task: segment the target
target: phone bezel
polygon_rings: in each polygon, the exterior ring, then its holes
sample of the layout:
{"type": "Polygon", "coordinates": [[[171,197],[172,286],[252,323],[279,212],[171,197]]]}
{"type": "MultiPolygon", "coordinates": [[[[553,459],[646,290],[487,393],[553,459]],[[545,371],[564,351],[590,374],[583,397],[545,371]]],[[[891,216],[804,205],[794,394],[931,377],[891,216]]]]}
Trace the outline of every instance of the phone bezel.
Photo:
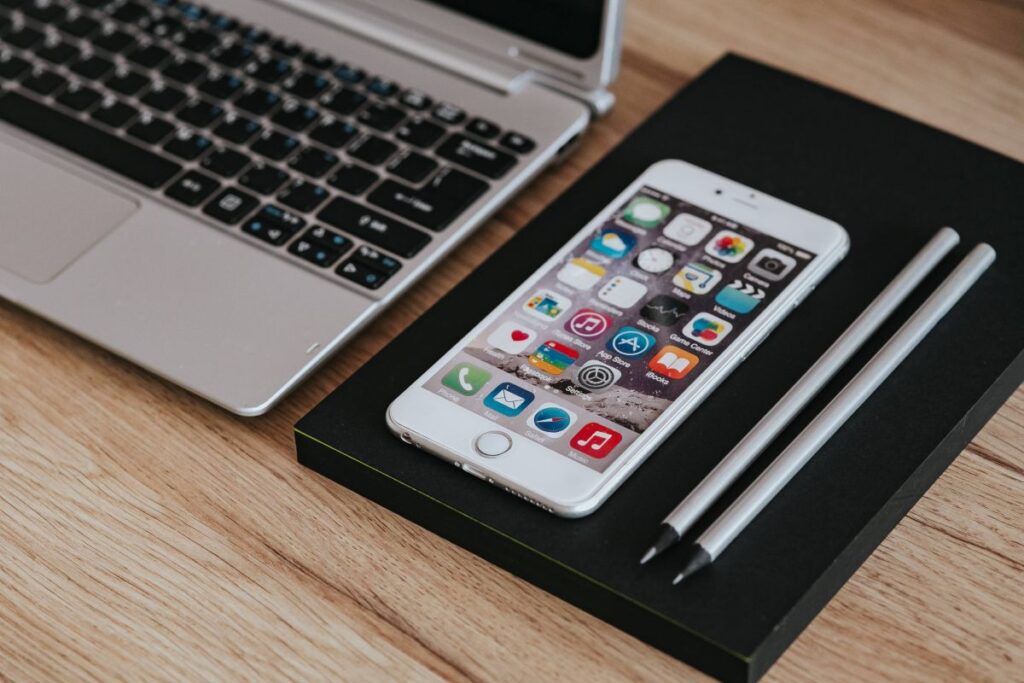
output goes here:
{"type": "Polygon", "coordinates": [[[576,517],[591,513],[770,332],[819,280],[844,256],[849,244],[847,233],[837,223],[731,180],[679,160],[665,160],[650,166],[512,293],[451,348],[388,407],[387,419],[392,431],[425,450],[460,465],[469,464],[476,475],[533,499],[542,506],[562,516],[576,517]],[[680,397],[603,472],[597,472],[426,389],[421,385],[494,321],[508,301],[524,297],[540,278],[572,251],[642,186],[649,186],[816,254],[815,259],[801,272],[680,397]],[[479,433],[496,430],[505,432],[514,440],[512,450],[496,458],[478,454],[473,444],[479,433]]]}

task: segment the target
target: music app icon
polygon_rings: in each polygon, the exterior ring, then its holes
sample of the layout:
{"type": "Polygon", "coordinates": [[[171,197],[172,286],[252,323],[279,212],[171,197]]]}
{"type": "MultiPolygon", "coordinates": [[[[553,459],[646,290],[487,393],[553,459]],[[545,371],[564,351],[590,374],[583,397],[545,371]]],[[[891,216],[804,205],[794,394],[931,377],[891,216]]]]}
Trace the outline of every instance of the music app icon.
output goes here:
{"type": "Polygon", "coordinates": [[[612,321],[610,317],[591,309],[583,308],[573,315],[565,324],[564,329],[586,339],[591,339],[599,337],[610,328],[612,321]]]}
{"type": "Polygon", "coordinates": [[[622,435],[614,430],[598,423],[589,422],[569,440],[572,448],[590,457],[598,459],[606,457],[622,440],[622,435]]]}

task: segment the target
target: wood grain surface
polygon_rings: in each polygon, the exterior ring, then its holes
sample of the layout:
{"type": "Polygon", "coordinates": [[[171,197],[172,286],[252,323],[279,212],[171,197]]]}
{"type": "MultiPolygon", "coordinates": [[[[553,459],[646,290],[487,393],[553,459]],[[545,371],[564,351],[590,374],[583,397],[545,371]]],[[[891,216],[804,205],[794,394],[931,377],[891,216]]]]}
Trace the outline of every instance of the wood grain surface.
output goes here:
{"type": "MultiPolygon", "coordinates": [[[[0,680],[338,680],[399,679],[511,680],[700,679],[700,673],[297,465],[290,426],[308,409],[513,234],[673,92],[726,50],[736,50],[852,93],[1020,159],[1024,157],[1024,3],[1007,0],[773,0],[643,0],[630,2],[616,109],[590,131],[577,154],[542,177],[463,246],[448,262],[270,415],[256,420],[236,418],[7,303],[0,303],[0,680]]],[[[768,680],[1024,680],[1024,393],[1020,389],[769,673],[768,680]]]]}

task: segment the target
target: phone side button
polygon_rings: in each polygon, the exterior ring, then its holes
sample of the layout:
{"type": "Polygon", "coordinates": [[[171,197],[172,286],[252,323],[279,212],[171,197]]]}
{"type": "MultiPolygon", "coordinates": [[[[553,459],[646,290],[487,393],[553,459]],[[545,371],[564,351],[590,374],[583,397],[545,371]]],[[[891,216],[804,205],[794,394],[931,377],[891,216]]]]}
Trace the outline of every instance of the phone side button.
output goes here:
{"type": "Polygon", "coordinates": [[[502,432],[495,431],[491,431],[480,434],[474,442],[474,446],[478,453],[485,456],[494,457],[501,455],[509,451],[512,445],[512,440],[508,435],[502,432]]]}
{"type": "Polygon", "coordinates": [[[474,467],[467,463],[462,464],[462,469],[466,472],[482,480],[488,481],[487,475],[474,467]]]}

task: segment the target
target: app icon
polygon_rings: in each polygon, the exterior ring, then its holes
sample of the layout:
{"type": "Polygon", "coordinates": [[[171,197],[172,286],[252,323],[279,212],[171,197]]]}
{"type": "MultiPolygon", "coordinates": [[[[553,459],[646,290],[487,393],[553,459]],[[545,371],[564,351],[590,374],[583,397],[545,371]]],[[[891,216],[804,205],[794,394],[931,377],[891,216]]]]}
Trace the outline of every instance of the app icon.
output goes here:
{"type": "Polygon", "coordinates": [[[689,311],[689,306],[683,301],[668,295],[657,295],[647,302],[641,310],[640,315],[644,318],[658,324],[667,325],[673,325],[689,311]]]}
{"type": "Polygon", "coordinates": [[[750,271],[772,281],[780,281],[795,268],[796,262],[793,258],[771,248],[761,249],[749,266],[750,271]]]}
{"type": "Polygon", "coordinates": [[[583,290],[589,290],[603,277],[606,272],[605,268],[586,259],[577,257],[565,264],[556,276],[559,281],[576,289],[583,290]]]}
{"type": "Polygon", "coordinates": [[[694,246],[703,240],[711,232],[712,224],[708,221],[691,214],[683,213],[672,219],[664,230],[665,237],[687,246],[694,246]]]}
{"type": "Polygon", "coordinates": [[[550,290],[543,289],[538,291],[524,304],[523,309],[527,314],[550,322],[561,316],[572,304],[570,299],[550,290]]]}
{"type": "Polygon", "coordinates": [[[715,236],[704,248],[707,253],[729,263],[736,263],[743,259],[755,246],[752,240],[738,233],[728,230],[721,230],[715,236]]]}
{"type": "Polygon", "coordinates": [[[714,346],[721,342],[732,330],[732,324],[709,313],[700,313],[691,320],[684,328],[683,332],[685,336],[707,347],[714,346]]]}
{"type": "Polygon", "coordinates": [[[590,457],[597,459],[606,457],[622,440],[622,435],[614,430],[598,423],[589,422],[572,437],[570,444],[572,448],[590,457]]]}
{"type": "Polygon", "coordinates": [[[699,359],[696,355],[675,346],[669,345],[662,348],[647,366],[658,374],[674,380],[682,379],[698,365],[699,359]]]}
{"type": "Polygon", "coordinates": [[[669,251],[659,247],[651,247],[640,252],[634,260],[634,265],[643,271],[654,274],[660,274],[666,272],[672,267],[674,260],[674,255],[669,251]]]}
{"type": "Polygon", "coordinates": [[[554,375],[560,375],[565,369],[576,361],[579,356],[578,352],[567,346],[553,340],[548,340],[538,347],[528,358],[529,364],[544,372],[554,375]]]}
{"type": "Polygon", "coordinates": [[[442,378],[443,385],[463,395],[471,396],[477,393],[487,382],[491,377],[490,373],[469,363],[459,363],[442,378]]]}
{"type": "Polygon", "coordinates": [[[559,434],[570,428],[577,418],[576,414],[552,403],[544,403],[530,417],[530,424],[536,429],[552,435],[559,434]]]}
{"type": "Polygon", "coordinates": [[[695,294],[705,294],[715,286],[721,279],[722,275],[720,271],[700,263],[687,263],[673,278],[673,284],[685,291],[695,294]]]}
{"type": "Polygon", "coordinates": [[[624,357],[633,358],[644,355],[657,343],[653,336],[635,328],[627,326],[619,329],[617,333],[607,342],[606,348],[624,357]]]}
{"type": "Polygon", "coordinates": [[[642,196],[632,200],[626,208],[623,215],[625,221],[642,228],[649,229],[654,228],[661,224],[670,212],[670,208],[665,204],[650,197],[642,196]]]}
{"type": "Polygon", "coordinates": [[[628,230],[616,227],[609,227],[601,230],[594,236],[589,245],[591,250],[614,259],[623,258],[635,245],[638,239],[628,230]]]}
{"type": "Polygon", "coordinates": [[[592,392],[604,390],[621,379],[621,372],[617,369],[600,361],[590,360],[583,364],[577,372],[576,383],[580,386],[592,392]]]}
{"type": "Polygon", "coordinates": [[[625,309],[631,307],[643,298],[647,292],[647,287],[639,282],[623,276],[615,276],[599,290],[597,295],[599,299],[614,306],[625,309]]]}
{"type": "Polygon", "coordinates": [[[764,300],[766,294],[763,289],[737,279],[718,292],[715,298],[715,302],[727,309],[743,314],[748,313],[764,300]]]}
{"type": "Polygon", "coordinates": [[[584,308],[575,313],[567,322],[563,328],[568,331],[586,339],[591,339],[599,337],[610,328],[612,321],[610,317],[591,309],[584,308]]]}
{"type": "Polygon", "coordinates": [[[498,385],[483,401],[485,406],[501,414],[511,417],[519,415],[534,399],[534,394],[527,390],[509,382],[505,382],[498,385]]]}
{"type": "Polygon", "coordinates": [[[535,331],[525,326],[511,322],[504,322],[488,336],[486,341],[489,346],[511,354],[519,354],[530,348],[537,335],[535,331]]]}

